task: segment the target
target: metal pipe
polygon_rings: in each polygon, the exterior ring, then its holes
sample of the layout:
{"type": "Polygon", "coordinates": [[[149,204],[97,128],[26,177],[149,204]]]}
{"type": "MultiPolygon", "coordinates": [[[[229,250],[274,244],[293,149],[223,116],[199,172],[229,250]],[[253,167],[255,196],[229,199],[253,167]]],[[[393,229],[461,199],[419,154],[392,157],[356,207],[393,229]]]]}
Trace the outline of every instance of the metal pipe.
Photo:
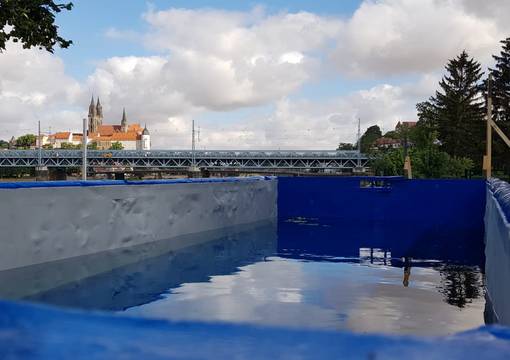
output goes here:
{"type": "Polygon", "coordinates": [[[362,119],[358,118],[358,135],[357,133],[358,141],[358,157],[357,166],[359,170],[361,167],[361,120],[362,119]]]}
{"type": "Polygon", "coordinates": [[[196,164],[195,151],[196,146],[195,143],[195,124],[193,119],[192,121],[192,167],[194,171],[194,169],[196,164]]]}
{"type": "Polygon", "coordinates": [[[83,118],[83,125],[82,146],[82,180],[85,181],[87,180],[87,119],[83,118]]]}
{"type": "Polygon", "coordinates": [[[41,128],[41,124],[39,119],[38,124],[38,163],[39,171],[42,165],[42,147],[41,128]]]}

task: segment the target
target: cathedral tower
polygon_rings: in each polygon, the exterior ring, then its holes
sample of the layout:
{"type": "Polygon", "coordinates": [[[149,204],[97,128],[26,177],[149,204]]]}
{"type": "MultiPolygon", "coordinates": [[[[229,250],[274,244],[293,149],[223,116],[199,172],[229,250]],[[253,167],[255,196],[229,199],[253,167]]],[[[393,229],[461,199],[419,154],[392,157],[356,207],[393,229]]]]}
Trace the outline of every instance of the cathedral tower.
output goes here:
{"type": "Polygon", "coordinates": [[[128,130],[127,115],[126,117],[125,107],[123,110],[123,114],[121,122],[121,131],[123,132],[127,132],[128,130]]]}
{"type": "Polygon", "coordinates": [[[94,103],[94,97],[92,96],[91,102],[89,106],[88,121],[88,132],[90,133],[94,133],[98,132],[99,128],[102,124],[103,117],[103,113],[102,106],[98,97],[97,104],[94,103]]]}
{"type": "Polygon", "coordinates": [[[98,118],[99,124],[100,125],[102,125],[103,117],[103,111],[102,106],[100,102],[99,97],[98,98],[96,108],[96,113],[98,118]]]}

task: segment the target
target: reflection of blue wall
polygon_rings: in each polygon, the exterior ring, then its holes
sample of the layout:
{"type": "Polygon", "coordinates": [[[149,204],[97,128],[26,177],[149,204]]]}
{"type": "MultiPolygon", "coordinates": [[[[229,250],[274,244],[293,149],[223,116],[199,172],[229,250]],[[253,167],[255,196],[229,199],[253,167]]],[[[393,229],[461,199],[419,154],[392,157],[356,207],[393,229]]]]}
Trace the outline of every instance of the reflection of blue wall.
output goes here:
{"type": "Polygon", "coordinates": [[[488,184],[487,201],[487,205],[485,214],[486,236],[486,241],[485,254],[487,259],[486,272],[486,277],[487,299],[491,302],[494,311],[493,314],[495,320],[501,324],[510,325],[510,226],[509,222],[510,216],[510,184],[496,179],[491,179],[488,184]]]}
{"type": "Polygon", "coordinates": [[[349,255],[345,252],[351,247],[354,255],[359,247],[373,247],[391,250],[393,257],[409,256],[433,259],[445,259],[471,263],[480,261],[483,254],[485,191],[485,182],[481,180],[405,180],[401,178],[385,178],[386,186],[381,188],[360,188],[360,181],[374,180],[378,178],[298,177],[279,178],[278,197],[278,209],[280,221],[279,236],[279,247],[300,247],[314,252],[327,250],[328,254],[349,255]],[[291,224],[282,223],[284,220],[300,218],[318,219],[323,226],[317,229],[303,225],[297,227],[291,224]],[[328,232],[329,244],[319,244],[312,233],[317,231],[328,232]],[[327,226],[329,221],[335,225],[327,226]],[[296,231],[295,237],[290,233],[296,231]]]}
{"type": "MultiPolygon", "coordinates": [[[[175,238],[165,241],[169,246],[159,246],[167,249],[162,253],[151,243],[132,248],[130,252],[120,249],[104,254],[97,254],[71,259],[63,266],[59,263],[48,263],[45,267],[58,267],[63,271],[76,271],[77,267],[93,268],[96,261],[110,261],[114,263],[125,263],[121,259],[130,256],[132,263],[51,289],[23,299],[26,300],[82,309],[120,310],[154,301],[160,298],[162,293],[183,283],[207,281],[212,275],[229,274],[235,272],[239,266],[259,260],[274,253],[276,249],[276,225],[272,222],[265,222],[255,226],[237,226],[225,230],[187,235],[186,240],[197,245],[174,249],[171,244],[176,242],[175,238]]],[[[28,266],[24,276],[36,276],[28,266]]],[[[42,270],[39,266],[35,270],[42,270]]]]}

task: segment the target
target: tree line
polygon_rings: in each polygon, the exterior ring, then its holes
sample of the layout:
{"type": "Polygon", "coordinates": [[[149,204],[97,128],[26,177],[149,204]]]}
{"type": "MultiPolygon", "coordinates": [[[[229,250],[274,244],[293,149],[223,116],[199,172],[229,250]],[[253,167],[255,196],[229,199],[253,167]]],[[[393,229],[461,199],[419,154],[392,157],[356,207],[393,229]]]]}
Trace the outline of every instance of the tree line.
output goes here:
{"type": "MultiPolygon", "coordinates": [[[[491,94],[493,101],[492,118],[504,132],[510,135],[510,37],[501,41],[502,45],[500,53],[493,56],[496,65],[484,73],[481,64],[465,51],[449,61],[445,67],[445,74],[439,83],[437,91],[427,100],[416,104],[418,121],[415,127],[389,132],[383,135],[377,125],[369,127],[360,140],[362,151],[374,155],[371,166],[376,175],[403,175],[404,151],[403,147],[380,150],[374,147],[376,140],[382,137],[399,140],[402,145],[407,142],[409,146],[408,154],[411,158],[414,176],[427,178],[458,177],[482,174],[482,166],[486,143],[486,102],[488,87],[487,79],[489,74],[493,77],[491,94]]],[[[498,136],[493,136],[493,166],[495,173],[510,175],[510,163],[507,159],[510,151],[506,145],[498,136]]],[[[357,149],[357,144],[339,144],[339,149],[346,150],[357,149]]]]}
{"type": "MultiPolygon", "coordinates": [[[[36,148],[37,144],[37,136],[33,134],[26,134],[19,137],[8,142],[4,140],[0,140],[0,149],[18,149],[23,150],[32,149],[36,148]]],[[[76,144],[63,142],[60,146],[60,149],[65,150],[80,150],[83,146],[80,144],[76,144]]],[[[118,142],[112,142],[107,150],[123,150],[124,148],[123,143],[116,141],[118,142]]],[[[98,150],[99,148],[98,143],[94,141],[87,144],[87,149],[92,150],[98,150]]],[[[47,150],[54,149],[54,146],[50,144],[46,144],[41,147],[47,150]]]]}

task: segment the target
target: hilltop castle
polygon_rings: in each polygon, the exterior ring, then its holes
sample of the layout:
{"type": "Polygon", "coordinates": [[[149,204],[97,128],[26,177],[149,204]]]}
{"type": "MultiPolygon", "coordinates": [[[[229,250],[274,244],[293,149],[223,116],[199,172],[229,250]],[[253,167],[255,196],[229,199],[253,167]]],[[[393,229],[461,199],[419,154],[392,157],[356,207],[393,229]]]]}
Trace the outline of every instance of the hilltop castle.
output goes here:
{"type": "Polygon", "coordinates": [[[97,142],[99,149],[108,149],[112,143],[117,142],[121,143],[126,150],[150,150],[151,147],[150,134],[146,126],[142,130],[141,124],[128,124],[126,112],[124,108],[120,125],[103,125],[103,110],[99,98],[95,104],[93,96],[89,105],[88,122],[88,136],[89,142],[97,142]]]}
{"type": "MultiPolygon", "coordinates": [[[[120,143],[125,150],[151,150],[151,141],[150,134],[146,126],[143,129],[138,123],[128,124],[125,108],[119,125],[102,124],[104,119],[102,106],[98,97],[96,104],[93,96],[89,105],[88,120],[88,130],[87,128],[88,143],[96,143],[99,149],[109,149],[113,143],[120,143]]],[[[62,132],[58,132],[47,137],[47,139],[43,139],[42,145],[50,144],[55,148],[64,148],[63,144],[80,145],[83,137],[83,133],[62,132]]]]}

